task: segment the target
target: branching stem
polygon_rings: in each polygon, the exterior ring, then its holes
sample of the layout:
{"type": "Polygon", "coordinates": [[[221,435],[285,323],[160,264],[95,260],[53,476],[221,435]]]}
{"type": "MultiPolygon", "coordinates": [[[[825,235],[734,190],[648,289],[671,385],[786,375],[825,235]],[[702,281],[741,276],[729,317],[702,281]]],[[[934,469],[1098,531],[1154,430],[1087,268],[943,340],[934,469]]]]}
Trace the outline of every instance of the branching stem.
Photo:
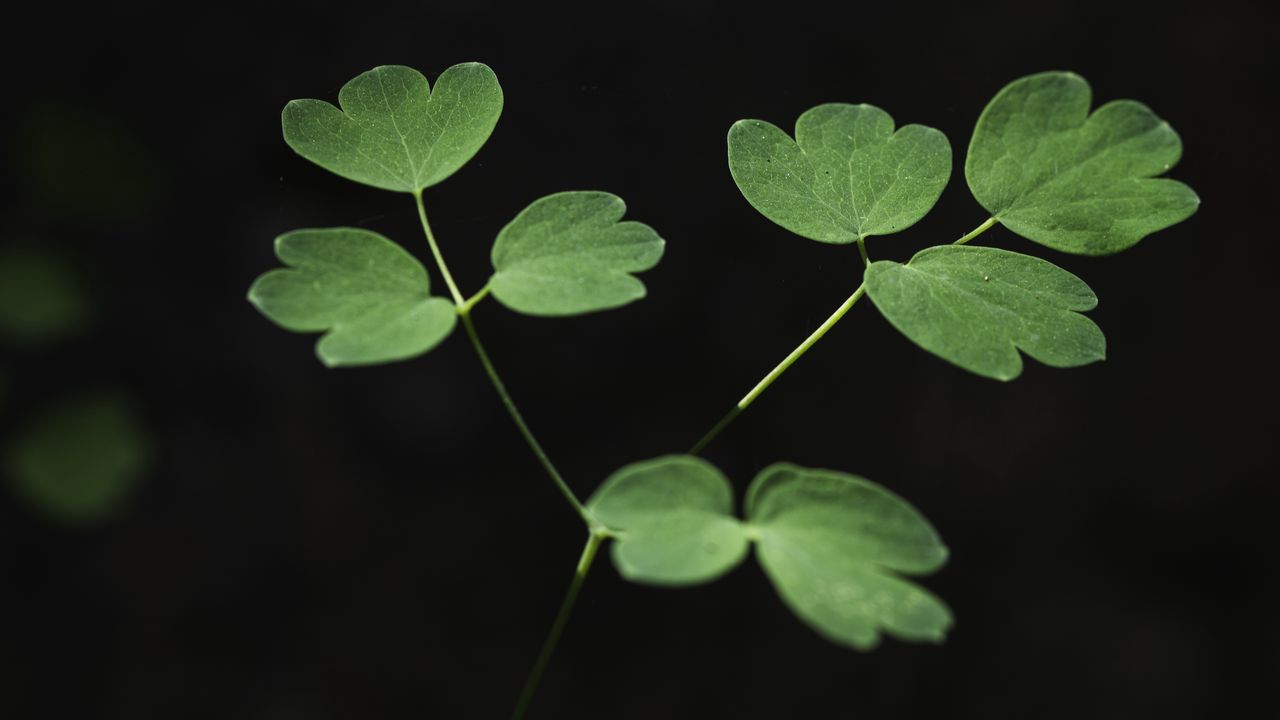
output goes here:
{"type": "MultiPolygon", "coordinates": [[[[865,283],[863,283],[812,333],[761,380],[690,449],[689,454],[697,455],[728,426],[760,395],[833,327],[865,293],[865,283]]],[[[998,222],[997,217],[991,217],[972,231],[958,239],[954,244],[962,245],[979,236],[998,222]]],[[[865,267],[870,264],[863,239],[857,241],[860,256],[865,267]]]]}
{"type": "Polygon", "coordinates": [[[464,300],[455,283],[441,253],[428,221],[420,191],[414,195],[423,229],[438,267],[454,298],[460,320],[473,347],[490,381],[515,425],[537,459],[565,499],[593,533],[600,526],[566,483],[528,426],[497,371],[478,335],[471,317],[472,308],[489,294],[489,289],[487,285],[469,299],[464,300]]]}

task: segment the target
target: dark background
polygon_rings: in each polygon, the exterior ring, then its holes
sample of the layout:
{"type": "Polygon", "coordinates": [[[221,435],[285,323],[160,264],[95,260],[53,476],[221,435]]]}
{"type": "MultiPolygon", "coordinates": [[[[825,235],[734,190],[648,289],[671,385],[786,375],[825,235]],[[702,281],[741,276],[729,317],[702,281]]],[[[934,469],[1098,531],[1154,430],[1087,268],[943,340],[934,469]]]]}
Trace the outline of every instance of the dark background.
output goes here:
{"type": "Polygon", "coordinates": [[[742,199],[726,170],[724,136],[733,120],[755,116],[789,128],[800,112],[823,101],[869,102],[947,133],[956,151],[954,178],[933,212],[908,232],[871,242],[872,257],[898,259],[961,235],[986,217],[963,185],[963,151],[981,107],[1010,79],[1044,69],[1071,69],[1091,80],[1097,102],[1129,96],[1149,104],[1182,134],[1185,160],[1171,173],[1202,195],[1199,214],[1118,256],[1091,260],[1052,253],[996,227],[979,242],[1041,255],[1084,277],[1102,299],[1093,317],[1110,341],[1107,362],[1064,372],[1032,363],[1007,385],[969,375],[913,347],[867,305],[858,307],[708,450],[741,491],[758,469],[779,459],[861,473],[905,496],[931,518],[953,551],[952,563],[925,583],[952,604],[959,621],[944,647],[889,642],[864,655],[829,644],[792,617],[753,561],[713,584],[677,591],[625,584],[604,557],[592,574],[530,717],[1201,718],[1269,715],[1280,659],[1274,555],[1274,307],[1271,301],[1275,140],[1267,18],[1221,2],[1193,6],[1010,2],[989,7],[846,4],[837,12],[796,2],[767,8],[698,1],[504,9],[494,4],[184,6],[180,14],[47,8],[29,21],[6,23],[2,241],[37,243],[75,258],[100,310],[89,334],[47,351],[4,351],[9,382],[0,433],[51,397],[94,386],[123,386],[136,397],[157,449],[151,472],[116,514],[91,527],[64,527],[0,492],[0,716],[7,718],[505,718],[551,620],[584,534],[515,433],[461,334],[413,362],[356,370],[327,371],[313,358],[314,339],[271,326],[243,298],[252,278],[275,265],[270,240],[290,228],[356,224],[385,233],[428,261],[410,198],[351,184],[296,157],[280,139],[279,110],[292,97],[334,99],[342,83],[376,64],[407,63],[433,78],[454,62],[481,60],[497,71],[507,102],[495,135],[469,165],[425,196],[444,250],[465,293],[482,285],[495,232],[535,197],[570,188],[611,190],[669,241],[661,266],[643,276],[650,297],[618,311],[560,320],[524,318],[488,301],[476,311],[479,330],[532,426],[580,495],[624,463],[685,449],[858,284],[857,251],[805,241],[769,223],[742,199]]]}

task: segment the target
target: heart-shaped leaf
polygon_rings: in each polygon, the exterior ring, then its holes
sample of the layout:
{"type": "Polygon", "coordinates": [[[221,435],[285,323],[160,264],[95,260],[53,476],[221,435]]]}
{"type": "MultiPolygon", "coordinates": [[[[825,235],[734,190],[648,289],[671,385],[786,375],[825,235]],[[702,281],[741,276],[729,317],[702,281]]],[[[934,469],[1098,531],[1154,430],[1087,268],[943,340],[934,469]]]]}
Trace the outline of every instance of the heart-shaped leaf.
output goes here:
{"type": "Polygon", "coordinates": [[[746,553],[747,541],[742,525],[734,516],[732,488],[723,474],[711,464],[692,456],[667,456],[626,466],[610,476],[589,501],[588,508],[594,517],[611,529],[622,533],[613,544],[612,555],[619,572],[629,580],[660,585],[688,585],[710,581],[724,574],[740,563],[746,553]]]}
{"type": "Polygon", "coordinates": [[[950,611],[941,600],[900,576],[929,574],[943,566],[949,554],[929,522],[905,501],[876,484],[852,475],[779,463],[762,470],[748,490],[746,510],[750,531],[756,538],[758,558],[785,602],[800,618],[830,640],[865,651],[877,645],[882,631],[905,640],[942,642],[953,621],[950,611]]]}
{"type": "Polygon", "coordinates": [[[287,104],[282,115],[284,139],[299,155],[347,179],[383,189],[415,193],[445,180],[474,156],[489,137],[503,108],[503,94],[493,71],[481,63],[464,63],[449,68],[438,78],[433,92],[422,73],[405,66],[379,66],[348,81],[339,92],[340,109],[323,100],[297,99],[287,104]]]}
{"type": "Polygon", "coordinates": [[[429,295],[429,278],[423,266],[400,246],[374,232],[352,228],[296,230],[276,238],[276,255],[292,269],[274,269],[257,278],[249,292],[249,300],[267,317],[285,329],[300,332],[328,331],[316,344],[317,355],[326,366],[366,365],[405,359],[427,352],[450,334],[458,318],[452,301],[429,295]]]}
{"type": "Polygon", "coordinates": [[[975,374],[1006,381],[1019,375],[1023,365],[1017,349],[1052,367],[1073,367],[1105,359],[1105,338],[1094,323],[1078,313],[1095,308],[1098,299],[1081,279],[1042,259],[988,247],[950,245],[928,248],[915,255],[906,265],[885,260],[873,263],[865,270],[866,291],[878,309],[900,331],[919,346],[975,374]]]}
{"type": "Polygon", "coordinates": [[[631,274],[655,267],[663,254],[664,242],[651,227],[635,221],[619,222],[627,207],[619,197],[603,192],[562,192],[536,200],[500,231],[492,250],[492,263],[496,271],[488,284],[494,296],[508,308],[531,315],[558,316],[578,314],[619,307],[645,296],[645,285],[631,274]]]}
{"type": "Polygon", "coordinates": [[[5,473],[19,497],[36,511],[53,521],[71,524],[85,524],[104,520],[116,510],[141,481],[152,458],[152,441],[137,415],[132,401],[122,390],[97,391],[63,401],[46,409],[20,428],[3,448],[5,473]]]}
{"type": "Polygon", "coordinates": [[[811,108],[798,118],[794,140],[778,127],[762,120],[742,120],[733,125],[728,136],[729,169],[745,198],[766,217],[785,228],[807,238],[828,243],[850,243],[869,236],[895,233],[915,224],[934,206],[951,173],[951,148],[941,131],[911,123],[894,132],[894,121],[885,111],[870,105],[826,104],[811,108]]]}
{"type": "Polygon", "coordinates": [[[1174,180],[1154,177],[1170,170],[1181,156],[1181,141],[1171,127],[1143,104],[1130,100],[1111,101],[1090,114],[1091,90],[1083,78],[1068,72],[1046,72],[1018,79],[1001,90],[982,112],[972,137],[965,168],[967,182],[976,199],[1006,227],[1030,240],[1065,252],[1088,255],[1110,254],[1130,247],[1149,234],[1182,221],[1195,212],[1200,200],[1188,186],[1174,180]]]}

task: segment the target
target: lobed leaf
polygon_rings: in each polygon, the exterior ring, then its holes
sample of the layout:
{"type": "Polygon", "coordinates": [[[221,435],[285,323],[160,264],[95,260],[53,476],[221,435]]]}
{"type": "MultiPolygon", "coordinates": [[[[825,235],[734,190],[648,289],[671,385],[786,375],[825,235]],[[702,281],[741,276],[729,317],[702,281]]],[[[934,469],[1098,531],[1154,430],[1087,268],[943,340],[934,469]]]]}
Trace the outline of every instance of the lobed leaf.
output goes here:
{"type": "Polygon", "coordinates": [[[740,522],[734,516],[732,488],[721,472],[708,462],[692,456],[666,456],[626,466],[610,476],[588,502],[588,508],[599,521],[622,535],[613,542],[612,555],[619,572],[629,580],[662,585],[687,585],[710,581],[724,574],[740,563],[747,551],[747,539],[740,522]]]}
{"type": "Polygon", "coordinates": [[[853,475],[780,463],[759,472],[748,491],[746,512],[750,528],[756,536],[760,562],[786,604],[805,622],[829,639],[864,651],[877,645],[882,631],[904,640],[941,642],[953,621],[947,605],[927,591],[900,576],[932,573],[944,565],[949,554],[929,522],[905,501],[874,483],[853,475]]]}
{"type": "Polygon", "coordinates": [[[778,127],[762,120],[742,120],[733,125],[728,136],[729,166],[734,179],[747,201],[773,222],[804,237],[827,243],[849,243],[874,235],[886,235],[906,229],[922,218],[933,206],[951,176],[951,148],[942,132],[920,125],[907,125],[894,132],[894,120],[884,111],[871,105],[823,104],[806,111],[797,121],[795,140],[778,127]]]}
{"type": "Polygon", "coordinates": [[[249,300],[267,317],[288,331],[327,333],[317,342],[316,353],[324,364],[331,367],[382,363],[414,357],[430,350],[449,335],[458,320],[453,302],[430,295],[428,274],[419,262],[401,247],[375,232],[352,228],[294,230],[276,239],[276,255],[290,268],[272,270],[257,278],[249,292],[249,300]]]}
{"type": "Polygon", "coordinates": [[[284,139],[299,155],[345,178],[382,189],[415,193],[447,179],[478,152],[494,129],[503,107],[503,95],[493,70],[480,63],[462,63],[446,69],[437,80],[434,92],[423,74],[407,66],[379,66],[360,75],[341,87],[338,108],[327,102],[313,99],[292,100],[282,113],[284,139]]]}
{"type": "Polygon", "coordinates": [[[990,247],[948,245],[924,249],[905,264],[879,260],[868,267],[864,276],[868,295],[887,320],[917,345],[970,372],[1002,381],[1017,377],[1023,368],[1018,349],[1052,367],[1074,367],[1105,359],[1105,337],[1093,322],[1078,313],[1095,308],[1098,299],[1081,279],[1044,260],[990,247]]]}
{"type": "Polygon", "coordinates": [[[69,524],[88,524],[104,520],[117,510],[142,479],[151,461],[152,444],[127,395],[120,391],[108,390],[82,395],[48,408],[19,429],[3,449],[5,474],[21,499],[33,509],[53,521],[69,524]]]}
{"type": "Polygon", "coordinates": [[[619,307],[645,296],[644,283],[630,274],[650,269],[657,264],[663,254],[664,242],[651,227],[635,221],[619,222],[627,207],[619,197],[605,192],[562,192],[536,200],[500,231],[491,253],[495,273],[488,284],[495,298],[513,310],[531,315],[558,316],[578,314],[619,307]]]}
{"type": "Polygon", "coordinates": [[[1090,114],[1091,92],[1085,79],[1068,72],[1046,72],[1018,79],[1003,88],[985,108],[976,125],[966,161],[965,174],[974,197],[1005,226],[1016,233],[1048,247],[1075,254],[1104,255],[1127,249],[1152,233],[1186,219],[1198,209],[1199,199],[1189,187],[1174,180],[1156,177],[1173,168],[1181,154],[1181,141],[1172,128],[1143,104],[1127,99],[1107,103],[1090,114]]]}

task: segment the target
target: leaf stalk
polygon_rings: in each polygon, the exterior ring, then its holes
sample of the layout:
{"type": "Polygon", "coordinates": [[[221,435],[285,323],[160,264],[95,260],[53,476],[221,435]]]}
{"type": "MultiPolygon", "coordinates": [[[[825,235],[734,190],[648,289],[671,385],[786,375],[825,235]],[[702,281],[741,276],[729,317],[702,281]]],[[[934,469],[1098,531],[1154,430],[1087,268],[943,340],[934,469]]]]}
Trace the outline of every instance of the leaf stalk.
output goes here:
{"type": "Polygon", "coordinates": [[[512,720],[523,720],[545,670],[557,646],[559,639],[570,616],[578,595],[594,560],[600,546],[609,534],[607,530],[597,528],[592,530],[578,562],[576,570],[553,624],[522,690],[512,715],[512,720]]]}
{"type": "Polygon", "coordinates": [[[453,296],[460,320],[485,372],[517,429],[541,465],[565,499],[593,533],[597,532],[601,526],[572,491],[528,426],[491,360],[475,328],[471,315],[471,309],[489,294],[488,284],[469,299],[464,300],[456,285],[441,253],[437,242],[428,222],[420,190],[414,196],[422,226],[437,265],[453,296]]]}
{"type": "MultiPolygon", "coordinates": [[[[690,449],[689,454],[697,455],[727,427],[761,394],[829,331],[861,298],[865,293],[865,281],[812,333],[763,378],[690,449]]],[[[974,229],[957,240],[954,244],[963,245],[997,224],[998,219],[993,216],[974,229]]],[[[858,238],[857,245],[865,267],[870,264],[863,238],[858,238]]]]}

